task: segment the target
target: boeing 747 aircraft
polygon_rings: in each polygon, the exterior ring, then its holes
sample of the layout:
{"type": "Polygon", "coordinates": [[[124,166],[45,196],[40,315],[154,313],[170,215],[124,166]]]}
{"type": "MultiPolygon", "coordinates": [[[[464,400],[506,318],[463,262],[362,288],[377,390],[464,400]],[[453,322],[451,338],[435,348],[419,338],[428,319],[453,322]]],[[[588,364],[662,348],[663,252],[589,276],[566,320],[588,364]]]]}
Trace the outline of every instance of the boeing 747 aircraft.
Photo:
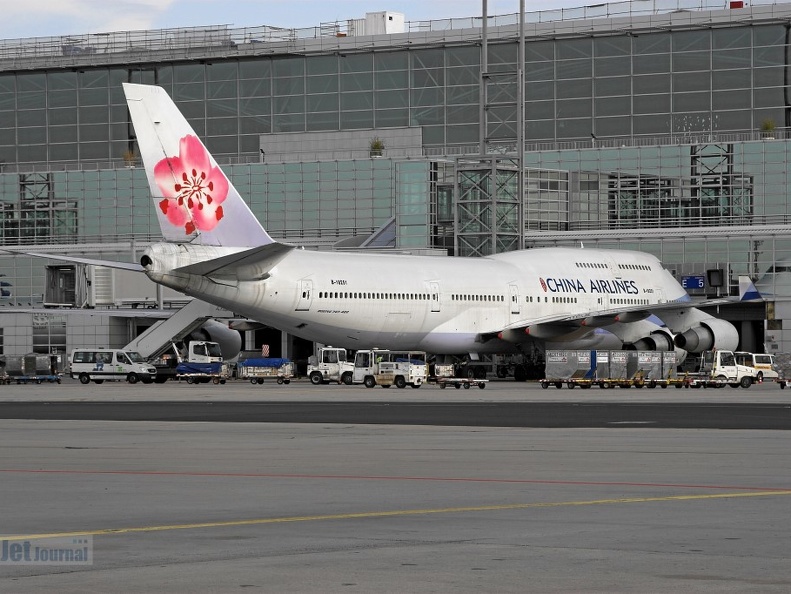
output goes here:
{"type": "Polygon", "coordinates": [[[155,282],[297,336],[313,341],[355,349],[375,346],[401,350],[423,350],[436,354],[513,353],[533,342],[567,343],[570,349],[593,343],[603,328],[627,347],[650,350],[682,349],[696,352],[714,347],[735,350],[739,340],[734,326],[693,307],[686,292],[655,257],[642,252],[578,248],[534,249],[473,258],[308,251],[272,240],[164,90],[155,86],[123,84],[164,240],[144,250],[139,266],[73,258],[69,260],[140,270],[155,282]]]}

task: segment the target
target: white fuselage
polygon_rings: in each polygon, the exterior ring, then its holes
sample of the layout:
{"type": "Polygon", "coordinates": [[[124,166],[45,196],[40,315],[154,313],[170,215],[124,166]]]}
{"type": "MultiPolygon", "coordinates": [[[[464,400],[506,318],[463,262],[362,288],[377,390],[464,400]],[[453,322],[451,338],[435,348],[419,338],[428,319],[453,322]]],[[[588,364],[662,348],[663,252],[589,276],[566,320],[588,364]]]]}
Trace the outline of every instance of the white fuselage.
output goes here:
{"type": "MultiPolygon", "coordinates": [[[[154,263],[145,271],[152,280],[297,336],[322,343],[356,349],[374,346],[383,348],[424,350],[432,353],[513,352],[517,344],[531,340],[524,332],[525,327],[593,316],[598,312],[652,305],[686,298],[686,293],[655,257],[639,252],[565,248],[534,249],[479,258],[462,258],[292,250],[269,271],[267,279],[242,281],[209,275],[173,273],[173,269],[190,264],[182,253],[178,260],[158,256],[157,244],[148,250],[154,263]],[[498,333],[511,328],[517,337],[497,338],[498,333]]],[[[593,330],[579,326],[552,340],[579,339],[593,330]]]]}

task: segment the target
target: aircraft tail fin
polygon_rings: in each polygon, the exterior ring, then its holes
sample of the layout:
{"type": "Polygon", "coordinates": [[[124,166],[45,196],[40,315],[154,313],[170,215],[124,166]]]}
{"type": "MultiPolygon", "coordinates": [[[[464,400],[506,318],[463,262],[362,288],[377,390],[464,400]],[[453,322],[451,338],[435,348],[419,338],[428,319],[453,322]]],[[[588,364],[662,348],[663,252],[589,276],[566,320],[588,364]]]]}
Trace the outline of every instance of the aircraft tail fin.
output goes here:
{"type": "Polygon", "coordinates": [[[747,276],[739,276],[739,301],[744,301],[762,299],[762,296],[756,288],[752,280],[747,276]]]}
{"type": "Polygon", "coordinates": [[[256,247],[274,242],[251,211],[164,89],[156,86],[124,83],[123,86],[163,237],[166,241],[230,247],[256,247]]]}

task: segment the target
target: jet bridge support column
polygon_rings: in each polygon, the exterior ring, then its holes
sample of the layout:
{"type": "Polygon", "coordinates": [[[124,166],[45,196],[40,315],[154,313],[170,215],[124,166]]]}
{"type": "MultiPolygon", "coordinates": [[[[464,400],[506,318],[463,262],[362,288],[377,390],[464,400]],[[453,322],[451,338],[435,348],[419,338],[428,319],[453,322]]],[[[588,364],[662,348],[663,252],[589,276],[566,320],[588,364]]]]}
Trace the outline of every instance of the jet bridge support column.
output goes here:
{"type": "Polygon", "coordinates": [[[454,254],[458,256],[486,256],[518,249],[520,236],[525,232],[520,227],[521,213],[525,204],[518,191],[519,163],[517,158],[502,156],[481,156],[457,159],[454,208],[454,254]]]}
{"type": "Polygon", "coordinates": [[[285,332],[281,332],[281,356],[287,358],[292,359],[294,350],[293,345],[293,337],[289,334],[285,332]]]}

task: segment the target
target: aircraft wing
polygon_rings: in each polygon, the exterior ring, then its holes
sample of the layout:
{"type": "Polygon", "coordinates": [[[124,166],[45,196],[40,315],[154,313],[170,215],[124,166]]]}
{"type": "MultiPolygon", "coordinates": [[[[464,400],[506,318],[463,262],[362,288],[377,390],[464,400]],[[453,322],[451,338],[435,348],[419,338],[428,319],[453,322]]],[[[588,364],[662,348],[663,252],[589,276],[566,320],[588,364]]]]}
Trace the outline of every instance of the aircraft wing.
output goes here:
{"type": "Polygon", "coordinates": [[[509,325],[503,330],[525,330],[538,325],[555,325],[566,328],[585,326],[593,328],[608,325],[619,322],[631,322],[646,319],[665,306],[672,309],[695,307],[692,303],[684,304],[675,302],[661,305],[653,305],[648,308],[644,305],[622,306],[605,310],[598,310],[586,312],[576,312],[572,315],[563,313],[545,317],[531,319],[530,323],[519,321],[509,325]]]}
{"type": "Polygon", "coordinates": [[[656,314],[671,330],[675,331],[673,327],[685,317],[684,313],[692,308],[723,306],[763,299],[749,278],[739,276],[740,296],[728,296],[719,298],[695,301],[689,298],[660,304],[625,306],[614,307],[609,309],[586,312],[576,312],[572,315],[562,313],[532,320],[528,323],[518,321],[496,332],[490,332],[481,334],[484,340],[496,337],[519,337],[526,334],[539,338],[546,338],[565,334],[581,327],[596,328],[618,323],[626,323],[639,321],[656,314]]]}

